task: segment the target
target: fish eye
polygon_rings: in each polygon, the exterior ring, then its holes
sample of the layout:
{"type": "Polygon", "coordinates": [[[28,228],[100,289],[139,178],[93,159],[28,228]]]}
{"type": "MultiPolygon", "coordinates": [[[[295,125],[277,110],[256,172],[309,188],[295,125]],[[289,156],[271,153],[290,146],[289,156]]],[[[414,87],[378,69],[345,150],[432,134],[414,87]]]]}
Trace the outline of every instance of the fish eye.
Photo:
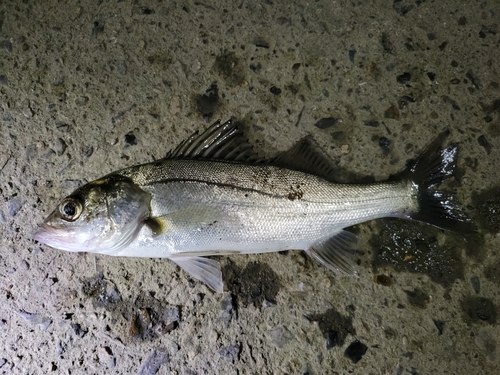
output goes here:
{"type": "Polygon", "coordinates": [[[59,209],[63,219],[69,221],[73,221],[77,219],[80,215],[82,211],[82,207],[81,203],[71,198],[67,198],[60,204],[59,209]]]}

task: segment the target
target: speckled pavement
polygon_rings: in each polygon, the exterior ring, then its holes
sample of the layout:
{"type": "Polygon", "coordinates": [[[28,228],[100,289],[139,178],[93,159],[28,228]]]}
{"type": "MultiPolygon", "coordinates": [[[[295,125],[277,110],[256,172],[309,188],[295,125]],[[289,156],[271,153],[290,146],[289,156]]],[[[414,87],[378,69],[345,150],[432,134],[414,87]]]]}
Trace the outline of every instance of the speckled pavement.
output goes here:
{"type": "Polygon", "coordinates": [[[500,284],[499,152],[500,140],[500,4],[497,0],[469,1],[444,0],[346,1],[105,1],[3,0],[0,4],[0,368],[2,374],[417,374],[500,374],[499,288],[500,284]],[[120,168],[161,158],[192,132],[219,118],[243,122],[251,141],[263,156],[270,157],[292,145],[302,137],[310,134],[339,170],[339,179],[354,182],[383,180],[398,172],[442,131],[450,128],[449,141],[460,144],[458,175],[445,186],[455,191],[480,228],[477,234],[452,233],[417,224],[387,219],[352,227],[359,238],[358,278],[340,278],[296,251],[263,255],[221,257],[226,293],[217,295],[166,259],[129,259],[63,252],[39,245],[30,238],[38,225],[63,197],[81,184],[120,168]]]}

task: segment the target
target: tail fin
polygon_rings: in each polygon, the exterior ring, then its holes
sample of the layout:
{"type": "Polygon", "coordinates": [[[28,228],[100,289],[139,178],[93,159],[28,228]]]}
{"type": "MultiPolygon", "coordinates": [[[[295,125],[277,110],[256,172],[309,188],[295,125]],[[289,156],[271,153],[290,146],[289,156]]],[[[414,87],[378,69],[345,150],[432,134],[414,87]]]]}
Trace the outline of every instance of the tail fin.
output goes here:
{"type": "Polygon", "coordinates": [[[476,230],[474,223],[463,210],[457,198],[451,193],[434,189],[444,181],[453,176],[454,170],[456,166],[456,160],[458,148],[456,144],[452,144],[443,149],[442,144],[444,140],[448,135],[450,131],[445,131],[438,136],[422,153],[415,162],[405,173],[405,177],[411,180],[416,185],[418,193],[418,211],[409,215],[411,219],[429,224],[443,229],[464,232],[471,232],[476,230]]]}

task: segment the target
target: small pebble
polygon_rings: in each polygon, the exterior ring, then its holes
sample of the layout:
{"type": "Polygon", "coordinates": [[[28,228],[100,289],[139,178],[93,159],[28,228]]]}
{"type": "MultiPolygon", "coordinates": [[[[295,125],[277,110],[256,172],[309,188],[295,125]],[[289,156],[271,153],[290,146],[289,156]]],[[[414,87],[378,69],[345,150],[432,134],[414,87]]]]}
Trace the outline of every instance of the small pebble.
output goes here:
{"type": "Polygon", "coordinates": [[[411,79],[411,74],[407,72],[405,72],[397,77],[397,82],[401,84],[404,84],[410,81],[411,79]]]}
{"type": "Polygon", "coordinates": [[[167,352],[163,349],[155,349],[151,355],[143,362],[143,364],[139,370],[138,375],[153,375],[157,373],[160,368],[164,363],[168,362],[169,356],[167,352]]]}
{"type": "Polygon", "coordinates": [[[41,158],[47,160],[45,159],[49,159],[57,154],[56,153],[54,150],[50,149],[48,151],[41,156],[41,158]]]}
{"type": "Polygon", "coordinates": [[[54,149],[57,154],[59,156],[63,154],[66,149],[67,146],[64,140],[60,138],[57,138],[54,145],[54,149]]]}
{"type": "Polygon", "coordinates": [[[23,204],[20,198],[14,197],[9,202],[9,216],[13,217],[18,213],[21,208],[23,204]]]}
{"type": "Polygon", "coordinates": [[[271,93],[275,95],[280,95],[282,91],[281,89],[274,86],[272,86],[270,90],[271,93]]]}
{"type": "Polygon", "coordinates": [[[368,347],[356,339],[354,342],[350,344],[348,348],[345,350],[344,354],[347,358],[351,359],[352,362],[355,363],[359,362],[362,358],[362,357],[367,351],[368,347]]]}
{"type": "Polygon", "coordinates": [[[126,146],[130,146],[137,145],[137,139],[133,132],[128,132],[124,137],[125,144],[126,146]]]}
{"type": "Polygon", "coordinates": [[[25,271],[29,269],[29,265],[27,261],[25,260],[23,260],[20,264],[19,268],[24,271],[25,271]]]}
{"type": "Polygon", "coordinates": [[[331,117],[327,117],[329,118],[323,118],[316,122],[314,125],[320,129],[326,129],[331,127],[337,123],[340,122],[342,122],[342,119],[331,117]]]}

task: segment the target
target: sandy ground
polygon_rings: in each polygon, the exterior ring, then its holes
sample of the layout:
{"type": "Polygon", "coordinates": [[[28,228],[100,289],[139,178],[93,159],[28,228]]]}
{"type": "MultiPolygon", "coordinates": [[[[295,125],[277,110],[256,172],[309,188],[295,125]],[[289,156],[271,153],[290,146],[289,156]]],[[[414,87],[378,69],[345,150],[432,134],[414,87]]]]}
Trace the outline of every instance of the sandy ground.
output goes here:
{"type": "Polygon", "coordinates": [[[498,310],[500,302],[499,211],[500,81],[500,6],[498,0],[470,1],[395,0],[391,1],[181,1],[4,1],[0,2],[0,354],[0,373],[7,374],[482,374],[500,373],[498,310]],[[100,255],[67,253],[42,246],[30,239],[38,224],[73,188],[117,169],[161,158],[190,133],[219,118],[241,121],[259,152],[268,157],[289,147],[303,136],[311,135],[340,171],[339,179],[382,180],[404,168],[441,130],[450,129],[449,141],[460,144],[458,177],[446,186],[456,192],[481,230],[468,236],[395,220],[371,222],[352,228],[359,235],[358,278],[340,278],[298,253],[221,257],[226,292],[219,296],[166,260],[113,258],[100,255]]]}

